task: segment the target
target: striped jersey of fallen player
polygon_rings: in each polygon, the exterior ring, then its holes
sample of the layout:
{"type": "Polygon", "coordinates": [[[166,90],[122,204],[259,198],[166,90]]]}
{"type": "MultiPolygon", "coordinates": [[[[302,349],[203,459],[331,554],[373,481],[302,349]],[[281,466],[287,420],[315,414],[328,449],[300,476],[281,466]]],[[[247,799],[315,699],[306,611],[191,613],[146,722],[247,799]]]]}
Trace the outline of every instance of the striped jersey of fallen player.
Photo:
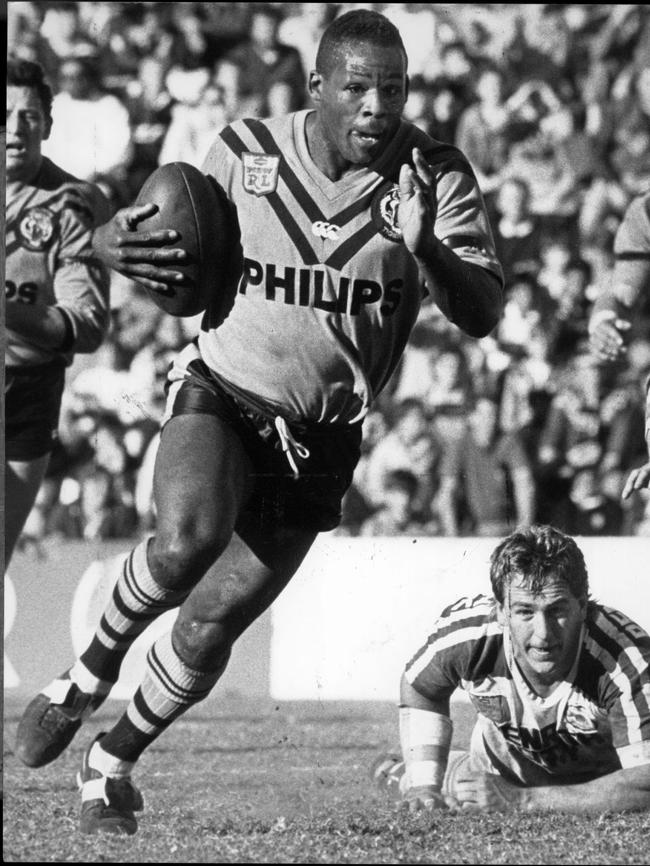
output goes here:
{"type": "Polygon", "coordinates": [[[221,327],[212,328],[208,311],[199,337],[202,356],[211,367],[230,382],[281,407],[286,417],[306,418],[318,422],[351,423],[362,418],[393,372],[417,317],[425,291],[415,262],[402,242],[397,222],[398,178],[401,165],[412,160],[412,149],[419,146],[434,169],[437,200],[436,236],[465,260],[502,276],[481,196],[469,163],[456,148],[435,141],[404,121],[389,146],[373,165],[359,167],[334,183],[316,167],[308,151],[305,134],[306,110],[282,118],[239,120],[223,130],[209,152],[202,170],[216,178],[236,207],[240,225],[244,267],[233,309],[221,327]]]}
{"type": "Polygon", "coordinates": [[[108,219],[108,204],[98,189],[80,181],[61,169],[47,158],[43,158],[38,175],[32,182],[23,185],[17,195],[7,201],[6,222],[6,302],[33,305],[56,305],[67,318],[73,337],[70,350],[63,352],[38,346],[7,328],[5,343],[5,360],[7,367],[24,366],[47,363],[62,356],[69,363],[74,352],[90,352],[97,348],[108,326],[109,312],[108,274],[104,266],[93,258],[91,243],[92,227],[108,219]]]}
{"type": "Polygon", "coordinates": [[[425,646],[408,662],[405,678],[421,694],[434,701],[447,699],[458,685],[466,691],[478,715],[470,750],[508,779],[530,785],[548,784],[548,776],[584,781],[621,768],[650,763],[650,638],[639,625],[615,609],[590,601],[578,652],[569,676],[545,699],[530,691],[514,660],[507,632],[497,623],[495,601],[482,595],[471,600],[463,599],[444,610],[425,646]]]}

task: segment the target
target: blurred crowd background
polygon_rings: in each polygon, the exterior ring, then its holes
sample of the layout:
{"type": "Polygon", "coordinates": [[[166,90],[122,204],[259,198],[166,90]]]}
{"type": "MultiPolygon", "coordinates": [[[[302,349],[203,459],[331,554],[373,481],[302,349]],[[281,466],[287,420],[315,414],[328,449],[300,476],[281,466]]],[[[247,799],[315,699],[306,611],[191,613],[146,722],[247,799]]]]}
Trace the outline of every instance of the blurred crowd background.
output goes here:
{"type": "MultiPolygon", "coordinates": [[[[592,303],[611,280],[613,237],[630,200],[650,187],[650,7],[643,4],[418,4],[59,2],[9,2],[8,51],[43,64],[55,92],[53,132],[43,152],[77,176],[99,182],[115,209],[132,201],[145,177],[160,164],[179,159],[199,166],[211,141],[226,123],[243,116],[269,116],[309,106],[305,85],[323,28],[337,15],[356,7],[379,9],[398,25],[408,52],[411,90],[405,116],[437,139],[458,145],[470,160],[485,196],[506,281],[505,316],[492,336],[478,341],[465,338],[429,304],[425,306],[398,372],[365,424],[363,456],[346,501],[340,535],[501,535],[521,522],[550,522],[568,532],[583,535],[650,535],[650,500],[646,492],[621,503],[620,493],[627,471],[644,460],[642,383],[650,371],[650,291],[630,335],[627,360],[616,367],[597,367],[588,351],[587,323],[592,303]]],[[[174,319],[159,312],[136,285],[112,275],[112,331],[99,353],[77,359],[68,373],[60,441],[22,540],[27,546],[54,532],[73,539],[136,537],[155,525],[150,482],[164,400],[163,382],[171,356],[197,333],[200,319],[174,319]]]]}

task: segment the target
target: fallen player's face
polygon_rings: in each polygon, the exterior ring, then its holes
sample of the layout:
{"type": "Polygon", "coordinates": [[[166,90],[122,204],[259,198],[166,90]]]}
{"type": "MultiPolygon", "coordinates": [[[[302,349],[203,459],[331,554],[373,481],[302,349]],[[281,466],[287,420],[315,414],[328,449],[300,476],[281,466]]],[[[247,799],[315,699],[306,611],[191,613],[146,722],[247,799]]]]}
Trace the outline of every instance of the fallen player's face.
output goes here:
{"type": "Polygon", "coordinates": [[[503,606],[499,606],[499,620],[503,626],[509,629],[514,656],[522,672],[532,687],[544,688],[560,681],[569,673],[578,652],[581,629],[585,617],[586,601],[576,599],[563,581],[551,577],[539,594],[534,594],[519,577],[513,577],[503,606]]]}
{"type": "Polygon", "coordinates": [[[399,46],[379,48],[371,44],[360,43],[343,47],[333,68],[328,75],[312,74],[312,94],[318,107],[322,135],[328,147],[337,152],[345,162],[357,165],[365,165],[376,159],[386,147],[398,127],[407,97],[407,79],[404,56],[399,46]]]}
{"type": "Polygon", "coordinates": [[[8,180],[30,180],[39,169],[41,158],[41,148],[42,142],[49,132],[49,125],[36,90],[30,87],[10,85],[7,89],[6,167],[8,180]]]}

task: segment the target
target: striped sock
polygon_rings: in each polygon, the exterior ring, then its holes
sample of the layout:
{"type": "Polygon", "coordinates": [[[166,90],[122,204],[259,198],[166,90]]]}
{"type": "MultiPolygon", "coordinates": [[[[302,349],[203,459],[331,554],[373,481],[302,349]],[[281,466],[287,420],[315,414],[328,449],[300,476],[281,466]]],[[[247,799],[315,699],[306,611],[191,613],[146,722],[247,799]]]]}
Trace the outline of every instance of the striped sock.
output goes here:
{"type": "Polygon", "coordinates": [[[171,591],[158,585],[152,576],[147,563],[148,538],[137,546],[127,558],[90,644],[70,670],[70,677],[82,691],[92,694],[106,695],[117,680],[122,662],[131,645],[153,620],[166,611],[178,606],[191,590],[171,591]]]}
{"type": "Polygon", "coordinates": [[[147,667],[143,681],[128,706],[126,711],[113,728],[101,739],[101,749],[122,761],[135,762],[147,746],[152,742],[177,718],[193,705],[207,697],[226,667],[227,656],[217,671],[205,672],[194,670],[184,663],[173,648],[171,632],[158,639],[147,655],[147,667]]]}

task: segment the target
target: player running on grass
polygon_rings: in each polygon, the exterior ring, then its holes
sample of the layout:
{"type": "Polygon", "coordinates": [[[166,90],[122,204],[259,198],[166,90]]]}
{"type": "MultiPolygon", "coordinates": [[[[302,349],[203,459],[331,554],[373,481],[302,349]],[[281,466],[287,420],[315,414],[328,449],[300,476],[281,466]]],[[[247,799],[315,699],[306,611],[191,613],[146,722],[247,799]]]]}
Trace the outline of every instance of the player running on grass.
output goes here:
{"type": "MultiPolygon", "coordinates": [[[[650,293],[650,191],[635,198],[628,207],[616,235],[614,247],[615,261],[611,290],[602,294],[595,302],[589,324],[590,342],[592,350],[601,362],[608,363],[619,361],[624,358],[627,350],[626,344],[634,313],[645,293],[650,293]]],[[[623,498],[628,498],[633,491],[650,487],[650,376],[645,383],[645,438],[648,450],[648,462],[632,470],[626,481],[622,493],[623,498]]]]}
{"type": "MultiPolygon", "coordinates": [[[[427,291],[451,321],[478,338],[496,325],[502,308],[502,280],[480,192],[469,164],[457,149],[434,141],[401,118],[408,92],[407,59],[398,30],[378,13],[361,10],[342,15],[323,34],[309,88],[316,107],[277,119],[236,121],[219,135],[203,168],[216,178],[236,207],[241,231],[243,270],[233,309],[218,329],[208,307],[198,342],[182,352],[170,374],[167,412],[155,469],[156,532],[130,554],[91,644],[71,668],[32,701],[19,724],[17,752],[27,764],[38,767],[56,758],[117,680],[123,658],[135,638],[161,612],[181,605],[172,631],[151,647],[142,681],[122,718],[86,752],[81,773],[82,832],[134,833],[142,799],[130,776],[142,752],[183,712],[207,696],[225,668],[234,640],[271,604],[297,570],[319,532],[334,528],[340,520],[340,505],[358,459],[363,417],[398,363],[427,291]]],[[[107,262],[128,276],[158,282],[173,278],[177,252],[159,248],[169,235],[134,231],[150,208],[124,210],[94,237],[107,262]]]]}
{"type": "Polygon", "coordinates": [[[410,809],[460,808],[494,810],[554,810],[578,813],[650,809],[650,637],[623,613],[589,599],[588,577],[583,556],[574,539],[549,526],[535,526],[509,534],[492,553],[490,570],[493,598],[463,599],[444,610],[425,646],[409,661],[402,679],[399,718],[402,757],[383,755],[372,768],[375,781],[400,796],[410,809]],[[450,751],[452,730],[448,700],[458,686],[466,691],[478,715],[468,752],[450,751]]]}
{"type": "Polygon", "coordinates": [[[71,363],[75,353],[90,353],[99,347],[109,325],[108,272],[94,254],[91,245],[92,227],[108,219],[108,204],[97,187],[74,178],[42,155],[42,142],[48,138],[52,123],[51,113],[52,95],[39,64],[10,57],[7,64],[5,328],[5,570],[32,508],[55,444],[66,367],[71,363]]]}

